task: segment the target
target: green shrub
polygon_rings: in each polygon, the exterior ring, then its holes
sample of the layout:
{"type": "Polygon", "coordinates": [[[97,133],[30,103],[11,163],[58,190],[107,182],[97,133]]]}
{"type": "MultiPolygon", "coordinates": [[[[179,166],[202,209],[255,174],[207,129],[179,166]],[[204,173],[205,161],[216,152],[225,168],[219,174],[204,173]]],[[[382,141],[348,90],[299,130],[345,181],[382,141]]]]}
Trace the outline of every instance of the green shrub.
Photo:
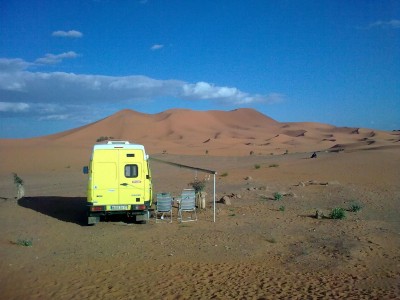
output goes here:
{"type": "Polygon", "coordinates": [[[223,173],[219,176],[223,177],[227,177],[228,175],[228,173],[226,172],[223,173]]]}
{"type": "Polygon", "coordinates": [[[255,164],[254,168],[255,166],[255,169],[260,169],[262,167],[258,164],[255,164]]]}
{"type": "Polygon", "coordinates": [[[204,180],[200,180],[196,179],[192,182],[188,184],[191,186],[192,186],[195,191],[196,194],[202,192],[205,188],[206,184],[204,180]]]}
{"type": "Polygon", "coordinates": [[[21,246],[30,247],[31,247],[33,243],[32,244],[32,240],[24,239],[18,239],[16,243],[14,243],[21,246]]]}
{"type": "Polygon", "coordinates": [[[271,168],[275,168],[280,166],[277,164],[272,164],[268,166],[271,168]]]}
{"type": "Polygon", "coordinates": [[[346,215],[345,209],[341,208],[333,208],[331,212],[329,216],[330,216],[331,219],[343,219],[347,216],[346,215]]]}
{"type": "Polygon", "coordinates": [[[285,205],[284,207],[283,205],[279,207],[279,211],[280,211],[284,212],[285,210],[285,205]]]}
{"type": "Polygon", "coordinates": [[[277,240],[273,237],[269,238],[266,238],[266,241],[270,243],[277,243],[277,240]]]}
{"type": "Polygon", "coordinates": [[[278,201],[282,199],[283,197],[283,195],[281,193],[277,192],[275,192],[273,196],[274,196],[274,200],[278,201]]]}
{"type": "Polygon", "coordinates": [[[103,136],[99,137],[96,141],[96,142],[100,142],[110,140],[114,139],[112,138],[114,137],[103,136]]]}
{"type": "Polygon", "coordinates": [[[23,185],[24,183],[24,181],[15,173],[13,173],[14,180],[14,184],[18,186],[19,185],[23,185]]]}
{"type": "Polygon", "coordinates": [[[349,207],[348,211],[353,212],[357,212],[361,210],[362,209],[362,205],[360,203],[356,202],[352,202],[349,207]]]}
{"type": "Polygon", "coordinates": [[[16,187],[17,191],[17,195],[16,199],[18,199],[18,200],[24,197],[25,193],[24,182],[16,173],[13,173],[14,183],[16,187]]]}

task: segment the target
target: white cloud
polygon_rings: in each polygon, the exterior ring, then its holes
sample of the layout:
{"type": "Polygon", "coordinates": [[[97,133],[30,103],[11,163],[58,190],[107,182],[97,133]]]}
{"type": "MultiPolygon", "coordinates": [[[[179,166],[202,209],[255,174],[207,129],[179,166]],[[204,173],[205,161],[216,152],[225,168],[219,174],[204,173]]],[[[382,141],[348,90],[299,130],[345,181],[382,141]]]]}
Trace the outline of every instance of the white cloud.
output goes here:
{"type": "Polygon", "coordinates": [[[18,58],[14,59],[0,58],[0,72],[10,72],[19,71],[23,70],[27,68],[31,65],[34,65],[31,63],[29,63],[23,60],[18,58]]]}
{"type": "Polygon", "coordinates": [[[153,51],[162,49],[164,46],[165,45],[159,44],[155,44],[149,48],[153,51]]]}
{"type": "Polygon", "coordinates": [[[375,28],[373,27],[385,28],[400,29],[400,20],[394,19],[393,19],[389,21],[379,21],[369,24],[368,28],[375,28]]]}
{"type": "Polygon", "coordinates": [[[28,111],[30,107],[29,104],[25,103],[20,103],[4,102],[0,102],[0,112],[24,112],[28,111]]]}
{"type": "Polygon", "coordinates": [[[184,84],[183,89],[183,95],[189,98],[208,99],[213,99],[217,98],[221,99],[241,97],[247,96],[235,88],[223,87],[214,86],[206,82],[199,82],[194,84],[184,84]]]}
{"type": "Polygon", "coordinates": [[[63,59],[70,58],[75,58],[79,56],[78,54],[73,51],[68,51],[70,52],[66,52],[59,54],[51,54],[49,53],[44,56],[44,57],[36,59],[35,63],[42,64],[55,64],[60,63],[63,59]]]}
{"type": "MultiPolygon", "coordinates": [[[[123,76],[110,76],[79,74],[60,72],[34,72],[29,70],[31,64],[19,59],[10,59],[2,58],[0,62],[0,98],[3,102],[0,106],[0,113],[4,114],[29,111],[29,113],[43,120],[62,120],[66,118],[81,118],[93,113],[94,108],[106,107],[127,106],[134,101],[140,100],[140,104],[159,99],[178,99],[182,101],[192,101],[196,100],[216,102],[234,106],[243,105],[250,105],[254,103],[270,103],[277,102],[283,99],[283,95],[279,94],[260,95],[244,92],[235,87],[219,86],[205,82],[190,83],[179,80],[160,80],[141,75],[123,76]]],[[[78,56],[73,51],[57,55],[49,55],[35,61],[43,63],[53,63],[64,59],[78,56]]]]}
{"type": "Polygon", "coordinates": [[[44,116],[39,118],[40,121],[47,120],[67,120],[72,118],[72,116],[68,114],[53,114],[55,115],[50,115],[44,116]]]}
{"type": "Polygon", "coordinates": [[[272,104],[273,103],[279,103],[284,101],[285,99],[285,95],[284,95],[280,93],[271,93],[267,95],[268,101],[266,101],[272,104]]]}
{"type": "Polygon", "coordinates": [[[51,36],[60,37],[76,38],[80,38],[84,35],[80,32],[75,30],[66,31],[63,31],[59,30],[60,31],[54,31],[51,36]]]}
{"type": "Polygon", "coordinates": [[[274,93],[267,95],[251,94],[243,92],[238,89],[234,87],[224,87],[216,86],[212,84],[205,82],[199,82],[194,84],[186,83],[181,87],[183,91],[182,96],[188,99],[195,99],[218,100],[227,103],[238,105],[241,104],[248,104],[264,102],[271,103],[275,103],[283,101],[284,97],[282,94],[274,93]]]}

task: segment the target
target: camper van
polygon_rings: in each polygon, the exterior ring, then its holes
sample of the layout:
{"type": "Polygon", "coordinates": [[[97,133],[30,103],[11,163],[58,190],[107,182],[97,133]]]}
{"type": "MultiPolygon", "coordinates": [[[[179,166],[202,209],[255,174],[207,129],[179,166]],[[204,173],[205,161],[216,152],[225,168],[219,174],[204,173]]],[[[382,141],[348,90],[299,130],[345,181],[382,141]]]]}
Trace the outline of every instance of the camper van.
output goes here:
{"type": "Polygon", "coordinates": [[[89,174],[88,183],[87,196],[88,218],[88,224],[91,225],[98,223],[101,217],[116,214],[125,215],[129,217],[133,217],[138,221],[146,222],[149,217],[149,210],[152,204],[152,192],[151,173],[149,165],[149,158],[145,151],[144,146],[132,143],[128,141],[108,141],[104,143],[94,145],[89,167],[84,167],[84,173],[89,174]]]}

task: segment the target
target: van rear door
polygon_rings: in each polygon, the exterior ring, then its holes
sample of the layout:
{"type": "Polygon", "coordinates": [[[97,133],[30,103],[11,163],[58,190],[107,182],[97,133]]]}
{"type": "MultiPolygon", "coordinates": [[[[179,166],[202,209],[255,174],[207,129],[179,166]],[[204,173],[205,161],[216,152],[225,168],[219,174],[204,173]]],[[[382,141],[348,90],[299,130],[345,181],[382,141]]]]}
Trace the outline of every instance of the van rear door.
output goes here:
{"type": "Polygon", "coordinates": [[[119,161],[119,175],[118,173],[119,181],[119,204],[144,204],[145,196],[145,178],[143,175],[143,158],[144,156],[142,150],[130,149],[118,149],[119,161]]]}

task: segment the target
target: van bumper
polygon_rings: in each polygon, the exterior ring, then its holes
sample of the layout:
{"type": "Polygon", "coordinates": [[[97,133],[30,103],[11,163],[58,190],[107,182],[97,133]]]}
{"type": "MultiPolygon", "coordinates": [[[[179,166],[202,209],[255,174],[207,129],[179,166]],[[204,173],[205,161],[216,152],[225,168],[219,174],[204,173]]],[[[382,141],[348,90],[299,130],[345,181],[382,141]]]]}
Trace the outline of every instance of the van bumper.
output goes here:
{"type": "Polygon", "coordinates": [[[127,214],[128,216],[147,215],[149,214],[149,210],[151,205],[151,201],[145,201],[144,204],[137,204],[115,205],[93,205],[93,203],[88,203],[87,205],[88,217],[92,216],[94,217],[98,216],[102,216],[118,214],[127,214]]]}

